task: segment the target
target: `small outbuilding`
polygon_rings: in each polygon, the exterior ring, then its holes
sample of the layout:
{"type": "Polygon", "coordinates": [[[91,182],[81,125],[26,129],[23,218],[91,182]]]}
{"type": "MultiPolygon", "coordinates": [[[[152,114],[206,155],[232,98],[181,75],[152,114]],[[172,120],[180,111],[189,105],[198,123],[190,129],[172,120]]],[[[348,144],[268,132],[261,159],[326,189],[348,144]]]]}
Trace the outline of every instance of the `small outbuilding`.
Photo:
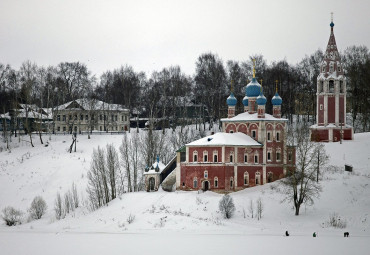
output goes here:
{"type": "Polygon", "coordinates": [[[145,170],[144,174],[145,178],[145,185],[147,192],[153,191],[157,191],[161,182],[161,173],[165,167],[165,165],[159,160],[159,156],[157,156],[157,161],[150,167],[146,167],[145,170]]]}

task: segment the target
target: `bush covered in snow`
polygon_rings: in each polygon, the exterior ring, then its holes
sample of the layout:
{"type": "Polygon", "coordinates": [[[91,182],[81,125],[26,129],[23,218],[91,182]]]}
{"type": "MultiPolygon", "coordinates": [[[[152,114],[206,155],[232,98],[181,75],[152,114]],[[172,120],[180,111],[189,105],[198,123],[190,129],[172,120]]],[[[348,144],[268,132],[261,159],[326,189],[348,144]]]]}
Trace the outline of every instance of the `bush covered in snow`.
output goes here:
{"type": "Polygon", "coordinates": [[[36,219],[42,219],[40,218],[44,215],[47,208],[47,206],[45,200],[40,196],[36,196],[33,200],[30,207],[29,211],[31,218],[36,219]]]}
{"type": "Polygon", "coordinates": [[[325,226],[330,227],[339,228],[341,229],[346,228],[347,224],[347,223],[346,219],[342,218],[336,213],[334,212],[329,216],[329,220],[326,221],[325,226]]]}
{"type": "Polygon", "coordinates": [[[4,208],[2,211],[2,217],[6,224],[6,225],[11,226],[18,225],[16,224],[21,224],[22,220],[23,212],[14,208],[9,206],[9,207],[4,208]]]}
{"type": "Polygon", "coordinates": [[[224,217],[228,219],[232,217],[235,211],[235,206],[232,198],[227,194],[223,196],[219,203],[219,209],[222,213],[224,217]]]}

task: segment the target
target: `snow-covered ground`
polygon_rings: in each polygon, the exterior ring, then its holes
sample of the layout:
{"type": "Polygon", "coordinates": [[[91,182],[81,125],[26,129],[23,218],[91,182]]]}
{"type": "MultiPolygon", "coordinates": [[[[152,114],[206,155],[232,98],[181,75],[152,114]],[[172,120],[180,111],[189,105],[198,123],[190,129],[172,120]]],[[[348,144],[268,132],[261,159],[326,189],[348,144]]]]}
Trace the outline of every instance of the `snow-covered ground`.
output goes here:
{"type": "Polygon", "coordinates": [[[111,202],[108,206],[93,212],[82,206],[62,220],[56,221],[53,208],[57,192],[64,194],[75,182],[82,198],[86,198],[87,172],[89,168],[93,148],[112,143],[118,148],[123,137],[119,135],[95,135],[89,140],[84,136],[78,136],[77,153],[67,153],[71,140],[70,136],[52,136],[47,147],[40,145],[35,138],[35,148],[31,148],[28,143],[14,144],[11,153],[0,152],[0,210],[7,206],[13,206],[26,212],[33,198],[39,194],[47,201],[48,209],[43,219],[8,228],[2,221],[0,225],[0,254],[161,254],[165,253],[188,254],[196,253],[219,254],[255,252],[261,254],[368,254],[370,249],[370,133],[355,134],[355,141],[325,144],[326,149],[331,158],[329,164],[340,167],[325,173],[322,181],[323,191],[312,207],[302,207],[300,216],[295,216],[291,204],[281,203],[283,197],[279,192],[278,182],[244,190],[232,194],[237,209],[233,218],[225,221],[218,211],[218,202],[223,195],[211,192],[170,192],[160,191],[151,193],[143,192],[125,194],[111,202]],[[261,221],[251,217],[249,209],[251,200],[255,203],[260,197],[263,201],[264,209],[261,221]],[[328,227],[326,223],[332,213],[338,214],[342,221],[347,221],[347,226],[344,230],[328,227]],[[354,173],[344,172],[344,164],[352,164],[354,173]],[[350,232],[350,238],[343,239],[343,231],[350,232]],[[130,215],[136,218],[131,224],[126,221],[130,215]],[[287,229],[292,235],[288,238],[283,235],[287,229]],[[319,233],[317,238],[312,237],[313,232],[319,233]]]}

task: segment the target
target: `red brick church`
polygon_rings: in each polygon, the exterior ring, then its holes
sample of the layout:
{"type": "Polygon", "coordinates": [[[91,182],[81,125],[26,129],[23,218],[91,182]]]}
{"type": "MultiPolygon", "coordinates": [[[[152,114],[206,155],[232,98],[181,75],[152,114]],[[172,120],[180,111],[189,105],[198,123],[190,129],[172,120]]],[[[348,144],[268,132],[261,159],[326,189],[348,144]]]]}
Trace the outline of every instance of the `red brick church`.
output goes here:
{"type": "Polygon", "coordinates": [[[265,107],[267,100],[263,93],[262,87],[258,82],[255,76],[255,69],[253,69],[253,78],[246,88],[246,95],[243,100],[244,112],[235,116],[235,107],[237,100],[232,92],[227,99],[228,111],[228,118],[222,119],[222,132],[199,139],[190,143],[185,146],[185,159],[176,168],[176,188],[183,190],[194,190],[235,191],[271,182],[284,177],[288,169],[294,168],[295,162],[295,148],[287,146],[286,139],[287,119],[281,118],[281,108],[282,100],[277,91],[272,99],[273,109],[273,115],[265,113],[265,107]]]}
{"type": "Polygon", "coordinates": [[[316,118],[317,123],[310,127],[311,133],[311,140],[325,142],[336,142],[342,140],[353,140],[353,128],[346,123],[346,81],[334,34],[334,25],[333,20],[330,24],[331,30],[329,40],[321,67],[320,73],[317,79],[317,103],[316,107],[317,111],[316,118]]]}

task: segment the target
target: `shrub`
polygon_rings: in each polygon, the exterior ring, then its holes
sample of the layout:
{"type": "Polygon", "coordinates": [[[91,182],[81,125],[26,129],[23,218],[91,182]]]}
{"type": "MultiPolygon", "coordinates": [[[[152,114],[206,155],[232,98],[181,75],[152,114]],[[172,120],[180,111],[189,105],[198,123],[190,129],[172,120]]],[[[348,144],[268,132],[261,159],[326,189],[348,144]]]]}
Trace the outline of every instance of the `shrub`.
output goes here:
{"type": "Polygon", "coordinates": [[[2,211],[2,217],[5,222],[7,226],[13,226],[19,224],[21,224],[23,213],[23,212],[14,208],[9,206],[9,207],[4,208],[2,211]]]}
{"type": "Polygon", "coordinates": [[[228,195],[224,195],[220,201],[219,204],[219,209],[223,214],[225,216],[223,217],[228,219],[232,217],[235,211],[235,206],[233,202],[233,199],[228,195]]]}
{"type": "Polygon", "coordinates": [[[58,220],[62,219],[65,216],[63,208],[62,199],[60,194],[58,191],[55,201],[54,209],[56,218],[58,220]]]}
{"type": "Polygon", "coordinates": [[[341,218],[338,214],[334,212],[329,216],[329,220],[326,222],[326,226],[337,228],[343,229],[344,227],[345,229],[347,225],[347,221],[345,219],[341,219],[341,218]]]}
{"type": "Polygon", "coordinates": [[[40,218],[44,215],[47,208],[47,206],[45,200],[40,196],[36,196],[33,200],[31,204],[31,206],[29,210],[31,218],[36,219],[42,219],[40,218]]]}
{"type": "Polygon", "coordinates": [[[130,214],[127,219],[127,221],[129,224],[133,223],[135,219],[135,215],[130,214]]]}

